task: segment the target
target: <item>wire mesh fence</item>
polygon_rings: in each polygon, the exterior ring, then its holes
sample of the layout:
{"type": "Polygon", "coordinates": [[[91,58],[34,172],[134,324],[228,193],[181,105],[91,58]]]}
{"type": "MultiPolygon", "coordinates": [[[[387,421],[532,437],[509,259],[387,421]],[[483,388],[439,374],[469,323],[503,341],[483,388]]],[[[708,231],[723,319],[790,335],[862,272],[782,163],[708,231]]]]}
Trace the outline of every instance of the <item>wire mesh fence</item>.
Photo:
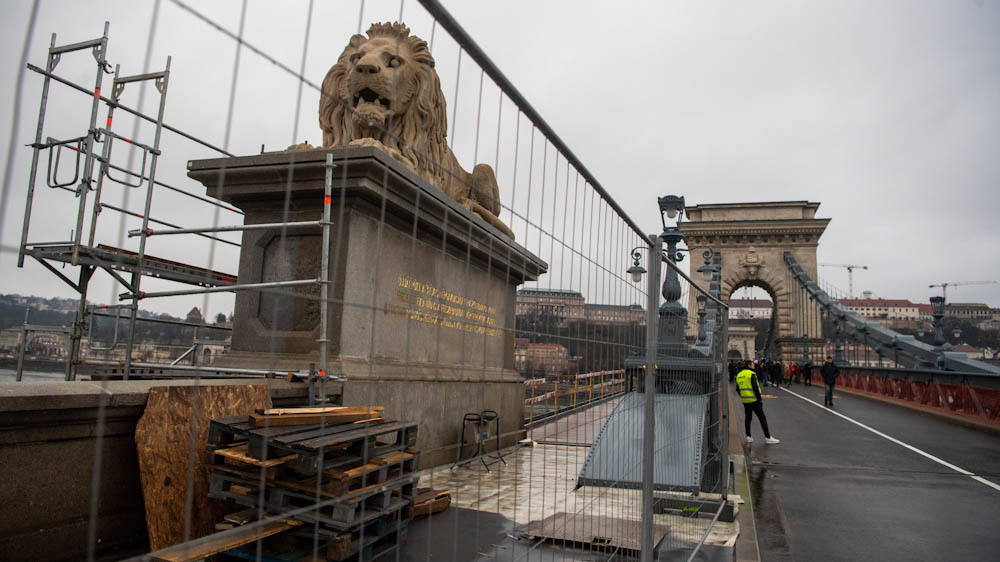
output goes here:
{"type": "MultiPolygon", "coordinates": [[[[436,1],[334,8],[344,37],[323,38],[323,80],[308,72],[317,51],[312,26],[332,9],[311,2],[279,24],[302,37],[300,49],[244,33],[256,5],[203,6],[175,0],[153,5],[141,68],[123,69],[112,31],[82,43],[50,42],[44,66],[26,66],[42,88],[26,191],[5,182],[4,199],[17,190],[26,209],[18,258],[45,268],[80,293],[65,379],[88,376],[101,387],[93,399],[93,432],[85,452],[87,496],[67,518],[77,520],[79,535],[53,547],[90,559],[141,552],[148,559],[312,557],[330,559],[649,559],[654,552],[687,558],[707,541],[724,545],[736,533],[722,512],[729,507],[725,359],[728,315],[719,297],[718,260],[707,292],[676,267],[676,245],[643,233],[488,57],[436,1]],[[269,151],[233,113],[238,102],[255,98],[243,81],[249,72],[255,84],[281,80],[295,91],[290,140],[269,151]],[[206,76],[212,87],[194,92],[180,65],[153,60],[153,36],[172,33],[167,24],[206,28],[215,68],[232,68],[229,82],[206,76]],[[188,342],[152,345],[139,310],[163,299],[199,304],[205,319],[232,305],[232,325],[208,325],[188,342]],[[146,383],[136,419],[122,422],[120,378],[146,383]],[[309,144],[300,126],[309,101],[316,102],[322,134],[309,144]],[[637,251],[651,272],[637,284],[626,273],[637,251]],[[106,292],[115,319],[95,318],[94,295],[106,292]],[[168,376],[190,377],[190,385],[171,387],[147,381],[168,376]],[[174,96],[203,96],[203,103],[172,109],[174,96]],[[51,118],[71,105],[90,122],[51,118]],[[698,311],[681,307],[691,290],[702,294],[698,311]],[[213,378],[249,376],[251,384],[219,385],[213,378]],[[232,334],[215,348],[204,333],[222,330],[232,334]],[[123,457],[134,473],[116,482],[123,457]],[[54,225],[75,224],[67,239],[54,225]]],[[[278,120],[263,104],[260,120],[278,120]]]]}

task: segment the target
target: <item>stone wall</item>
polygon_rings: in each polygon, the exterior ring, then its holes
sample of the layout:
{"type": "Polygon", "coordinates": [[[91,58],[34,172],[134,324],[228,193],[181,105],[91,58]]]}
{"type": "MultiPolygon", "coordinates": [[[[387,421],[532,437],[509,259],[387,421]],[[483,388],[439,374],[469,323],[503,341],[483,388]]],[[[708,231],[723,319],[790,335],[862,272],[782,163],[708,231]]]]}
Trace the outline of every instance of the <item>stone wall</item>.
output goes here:
{"type": "MultiPolygon", "coordinates": [[[[145,516],[134,436],[150,386],[177,385],[190,386],[196,382],[188,381],[147,381],[0,383],[0,472],[5,482],[0,488],[0,560],[82,560],[87,558],[91,500],[96,485],[97,508],[95,545],[97,558],[117,559],[147,551],[145,516]]],[[[307,385],[270,380],[271,394],[275,406],[301,404],[307,399],[307,385]]],[[[200,385],[260,384],[266,381],[259,379],[203,380],[200,385]]],[[[340,392],[339,384],[330,391],[340,392]]]]}

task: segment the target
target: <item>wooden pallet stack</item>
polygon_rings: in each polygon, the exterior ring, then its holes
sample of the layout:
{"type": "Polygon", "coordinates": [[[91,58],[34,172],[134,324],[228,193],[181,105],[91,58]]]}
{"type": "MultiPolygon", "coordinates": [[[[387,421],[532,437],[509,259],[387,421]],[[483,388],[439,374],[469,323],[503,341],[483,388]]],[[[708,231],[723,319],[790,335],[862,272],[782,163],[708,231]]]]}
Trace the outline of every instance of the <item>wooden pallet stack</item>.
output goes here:
{"type": "MultiPolygon", "coordinates": [[[[210,497],[229,500],[249,509],[231,515],[223,526],[245,524],[256,519],[258,514],[298,523],[263,541],[264,559],[287,560],[303,557],[322,560],[374,559],[398,548],[406,536],[407,524],[412,519],[419,451],[414,450],[418,424],[382,419],[383,407],[324,407],[262,410],[253,414],[212,420],[209,432],[209,452],[211,459],[210,497]]],[[[256,543],[226,550],[227,557],[259,559],[256,543]]]]}

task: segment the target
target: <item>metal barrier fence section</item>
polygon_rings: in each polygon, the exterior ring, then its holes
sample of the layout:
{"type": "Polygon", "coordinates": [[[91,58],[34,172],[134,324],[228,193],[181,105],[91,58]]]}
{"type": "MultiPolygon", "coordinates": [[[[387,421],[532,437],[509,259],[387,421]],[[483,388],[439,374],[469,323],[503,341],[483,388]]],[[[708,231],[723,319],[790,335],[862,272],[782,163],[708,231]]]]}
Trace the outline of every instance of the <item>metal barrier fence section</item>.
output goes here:
{"type": "Polygon", "coordinates": [[[35,262],[81,295],[64,379],[89,378],[98,385],[90,501],[75,519],[86,522],[86,544],[66,547],[86,559],[107,557],[124,543],[102,519],[101,499],[118,493],[105,468],[122,463],[101,445],[121,381],[186,377],[194,384],[150,389],[134,436],[148,535],[139,559],[198,559],[217,554],[252,559],[291,555],[330,559],[643,559],[695,556],[704,543],[730,547],[737,533],[730,499],[726,359],[729,314],[720,294],[720,258],[708,248],[691,268],[709,282],[706,292],[680,266],[683,236],[667,219],[684,213],[683,198],[660,198],[661,235],[645,234],[438,1],[401,2],[399,7],[289,6],[303,39],[296,66],[274,43],[245,36],[245,23],[260,7],[244,1],[236,14],[174,0],[154,5],[143,69],[121,69],[109,24],[99,38],[61,46],[52,36],[44,66],[25,65],[43,90],[32,151],[18,264],[35,262]],[[235,54],[210,53],[214,66],[234,69],[226,88],[202,93],[216,114],[193,112],[188,104],[166,104],[168,83],[186,93],[184,69],[151,63],[152,37],[165,13],[235,54]],[[247,151],[232,110],[247,88],[238,78],[251,68],[255,83],[283,81],[297,89],[289,149],[247,151]],[[233,306],[232,325],[172,322],[195,332],[153,361],[147,311],[166,299],[212,312],[233,306]],[[56,88],[90,117],[70,134],[47,118],[56,88]],[[331,15],[353,22],[344,37],[323,38],[322,55],[310,51],[312,24],[331,15]],[[72,56],[84,60],[95,81],[81,85],[62,72],[72,56]],[[305,99],[317,102],[321,133],[299,131],[305,99]],[[326,76],[306,75],[307,57],[326,56],[326,76]],[[75,225],[67,240],[51,227],[54,215],[75,225]],[[222,142],[206,141],[185,130],[204,131],[207,118],[222,142]],[[108,290],[109,302],[95,304],[90,282],[108,290]],[[253,378],[227,387],[206,378],[253,378]],[[697,311],[681,306],[695,290],[697,311]]]}

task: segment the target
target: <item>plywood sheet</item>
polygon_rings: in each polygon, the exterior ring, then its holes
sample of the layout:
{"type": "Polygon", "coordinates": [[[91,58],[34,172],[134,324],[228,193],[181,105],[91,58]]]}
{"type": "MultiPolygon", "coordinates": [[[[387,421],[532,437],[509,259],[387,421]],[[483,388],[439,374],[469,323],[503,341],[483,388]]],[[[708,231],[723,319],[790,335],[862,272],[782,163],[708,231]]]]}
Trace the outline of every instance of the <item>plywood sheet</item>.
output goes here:
{"type": "Polygon", "coordinates": [[[209,476],[206,464],[206,451],[209,423],[214,418],[246,414],[271,405],[266,385],[214,385],[210,386],[167,386],[150,388],[146,408],[136,428],[136,441],[150,547],[154,551],[182,542],[185,538],[185,521],[189,516],[188,539],[209,535],[214,532],[214,524],[224,515],[217,510],[218,502],[208,498],[209,476]]]}

